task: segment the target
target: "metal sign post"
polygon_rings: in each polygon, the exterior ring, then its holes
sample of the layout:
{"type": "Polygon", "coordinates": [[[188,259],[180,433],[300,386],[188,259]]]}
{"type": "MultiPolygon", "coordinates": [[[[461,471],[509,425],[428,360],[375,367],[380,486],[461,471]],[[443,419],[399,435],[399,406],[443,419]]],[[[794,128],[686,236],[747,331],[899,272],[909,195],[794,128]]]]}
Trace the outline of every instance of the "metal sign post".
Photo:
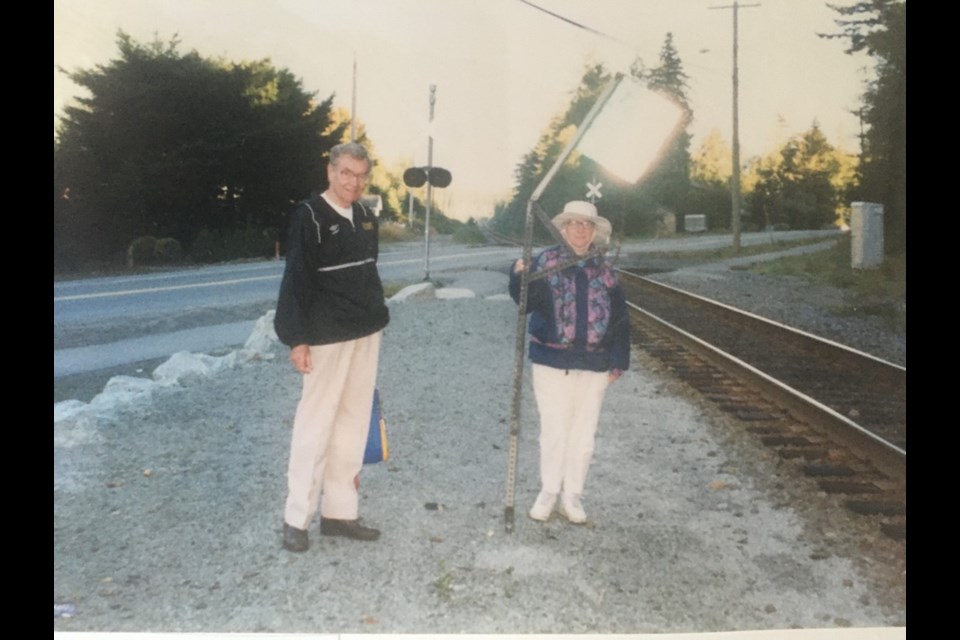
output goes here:
{"type": "MultiPolygon", "coordinates": [[[[424,281],[429,281],[430,232],[429,234],[432,193],[432,185],[428,181],[427,190],[425,212],[425,226],[424,235],[425,241],[424,264],[424,281]]],[[[433,134],[431,129],[428,135],[428,152],[427,171],[428,175],[432,167],[433,155],[433,134]]],[[[430,106],[429,117],[429,123],[432,124],[434,116],[436,85],[430,85],[430,95],[429,102],[430,106]]]]}

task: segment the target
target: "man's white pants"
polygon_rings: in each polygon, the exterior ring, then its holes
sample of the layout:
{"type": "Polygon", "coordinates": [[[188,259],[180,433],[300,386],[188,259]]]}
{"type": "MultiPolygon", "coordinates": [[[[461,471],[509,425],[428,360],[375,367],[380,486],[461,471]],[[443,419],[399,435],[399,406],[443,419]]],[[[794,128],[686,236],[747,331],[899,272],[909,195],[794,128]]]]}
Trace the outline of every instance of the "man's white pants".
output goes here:
{"type": "Polygon", "coordinates": [[[609,373],[578,370],[562,370],[534,363],[532,367],[533,385],[541,421],[540,438],[540,463],[542,490],[552,494],[563,493],[582,495],[592,457],[601,406],[609,380],[609,373]]]}
{"type": "Polygon", "coordinates": [[[361,469],[369,428],[382,331],[369,336],[351,341],[311,347],[312,372],[303,376],[303,390],[294,421],[288,470],[288,493],[284,517],[287,524],[300,529],[308,528],[319,506],[324,518],[352,520],[358,517],[358,493],[353,481],[361,469]]]}

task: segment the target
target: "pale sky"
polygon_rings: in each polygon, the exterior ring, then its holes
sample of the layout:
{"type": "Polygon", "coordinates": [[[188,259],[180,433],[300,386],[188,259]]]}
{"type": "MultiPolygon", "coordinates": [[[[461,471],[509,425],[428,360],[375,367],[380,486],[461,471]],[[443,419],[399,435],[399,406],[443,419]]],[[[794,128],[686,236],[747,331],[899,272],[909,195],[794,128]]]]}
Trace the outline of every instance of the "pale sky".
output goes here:
{"type": "MultiPolygon", "coordinates": [[[[732,135],[732,11],[709,8],[733,4],[726,0],[535,0],[538,5],[612,37],[608,39],[569,24],[515,0],[54,0],[54,116],[79,89],[56,70],[88,68],[117,57],[115,38],[118,28],[142,42],[179,36],[181,51],[238,61],[268,58],[301,79],[306,90],[325,98],[334,92],[336,105],[351,108],[353,58],[357,63],[357,115],[387,166],[426,165],[430,84],[437,85],[434,127],[434,164],[451,170],[454,180],[448,189],[434,191],[437,202],[454,217],[489,217],[495,200],[510,195],[515,166],[536,141],[551,117],[566,107],[587,63],[601,62],[611,71],[625,71],[637,56],[653,67],[668,31],[690,78],[693,148],[715,128],[729,141],[732,135]]],[[[768,153],[790,136],[808,129],[816,119],[831,143],[856,153],[860,123],[853,115],[872,65],[867,57],[845,55],[845,41],[819,39],[817,32],[833,32],[835,13],[821,0],[760,0],[760,6],[739,10],[739,49],[741,158],[768,153]]]]}

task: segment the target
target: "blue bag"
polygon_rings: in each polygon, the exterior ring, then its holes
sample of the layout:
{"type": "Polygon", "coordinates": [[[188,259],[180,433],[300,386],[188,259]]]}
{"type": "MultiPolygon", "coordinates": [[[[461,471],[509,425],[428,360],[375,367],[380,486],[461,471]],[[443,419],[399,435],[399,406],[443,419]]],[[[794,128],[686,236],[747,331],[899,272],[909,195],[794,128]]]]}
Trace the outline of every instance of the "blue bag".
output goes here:
{"type": "Polygon", "coordinates": [[[364,457],[363,463],[368,464],[377,463],[385,461],[389,458],[389,452],[387,443],[386,426],[380,405],[379,392],[377,388],[374,389],[373,402],[367,442],[364,457]]]}

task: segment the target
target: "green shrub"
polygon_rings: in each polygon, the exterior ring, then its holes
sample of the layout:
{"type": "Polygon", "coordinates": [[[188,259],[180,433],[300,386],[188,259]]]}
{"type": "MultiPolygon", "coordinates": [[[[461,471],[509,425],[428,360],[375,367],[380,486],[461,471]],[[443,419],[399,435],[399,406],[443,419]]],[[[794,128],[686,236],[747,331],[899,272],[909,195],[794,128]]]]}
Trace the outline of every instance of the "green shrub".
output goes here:
{"type": "Polygon", "coordinates": [[[397,242],[415,240],[418,236],[413,230],[400,223],[389,221],[382,221],[379,226],[379,238],[381,242],[397,242]]]}
{"type": "Polygon", "coordinates": [[[486,243],[486,238],[476,224],[471,224],[467,223],[462,225],[454,232],[452,237],[453,241],[462,244],[469,244],[473,245],[486,243]]]}
{"type": "Polygon", "coordinates": [[[193,260],[199,262],[212,262],[218,259],[217,257],[221,252],[218,246],[218,240],[214,233],[207,229],[202,229],[194,239],[190,251],[190,255],[193,260]]]}
{"type": "Polygon", "coordinates": [[[221,230],[211,231],[205,228],[197,234],[191,246],[190,255],[193,260],[199,262],[215,262],[247,258],[261,258],[272,257],[275,252],[275,245],[277,234],[276,230],[271,228],[265,229],[247,228],[232,230],[221,230]]]}
{"type": "Polygon", "coordinates": [[[221,260],[226,260],[242,258],[257,258],[273,256],[274,251],[274,244],[263,230],[251,228],[223,233],[224,254],[221,260]]]}
{"type": "Polygon", "coordinates": [[[142,236],[133,240],[129,246],[127,252],[127,262],[128,266],[132,267],[141,265],[150,264],[154,261],[157,242],[156,238],[152,236],[142,236]]]}
{"type": "Polygon", "coordinates": [[[170,264],[180,262],[184,254],[182,246],[178,240],[169,237],[157,240],[155,245],[154,254],[155,261],[159,264],[170,264]]]}

